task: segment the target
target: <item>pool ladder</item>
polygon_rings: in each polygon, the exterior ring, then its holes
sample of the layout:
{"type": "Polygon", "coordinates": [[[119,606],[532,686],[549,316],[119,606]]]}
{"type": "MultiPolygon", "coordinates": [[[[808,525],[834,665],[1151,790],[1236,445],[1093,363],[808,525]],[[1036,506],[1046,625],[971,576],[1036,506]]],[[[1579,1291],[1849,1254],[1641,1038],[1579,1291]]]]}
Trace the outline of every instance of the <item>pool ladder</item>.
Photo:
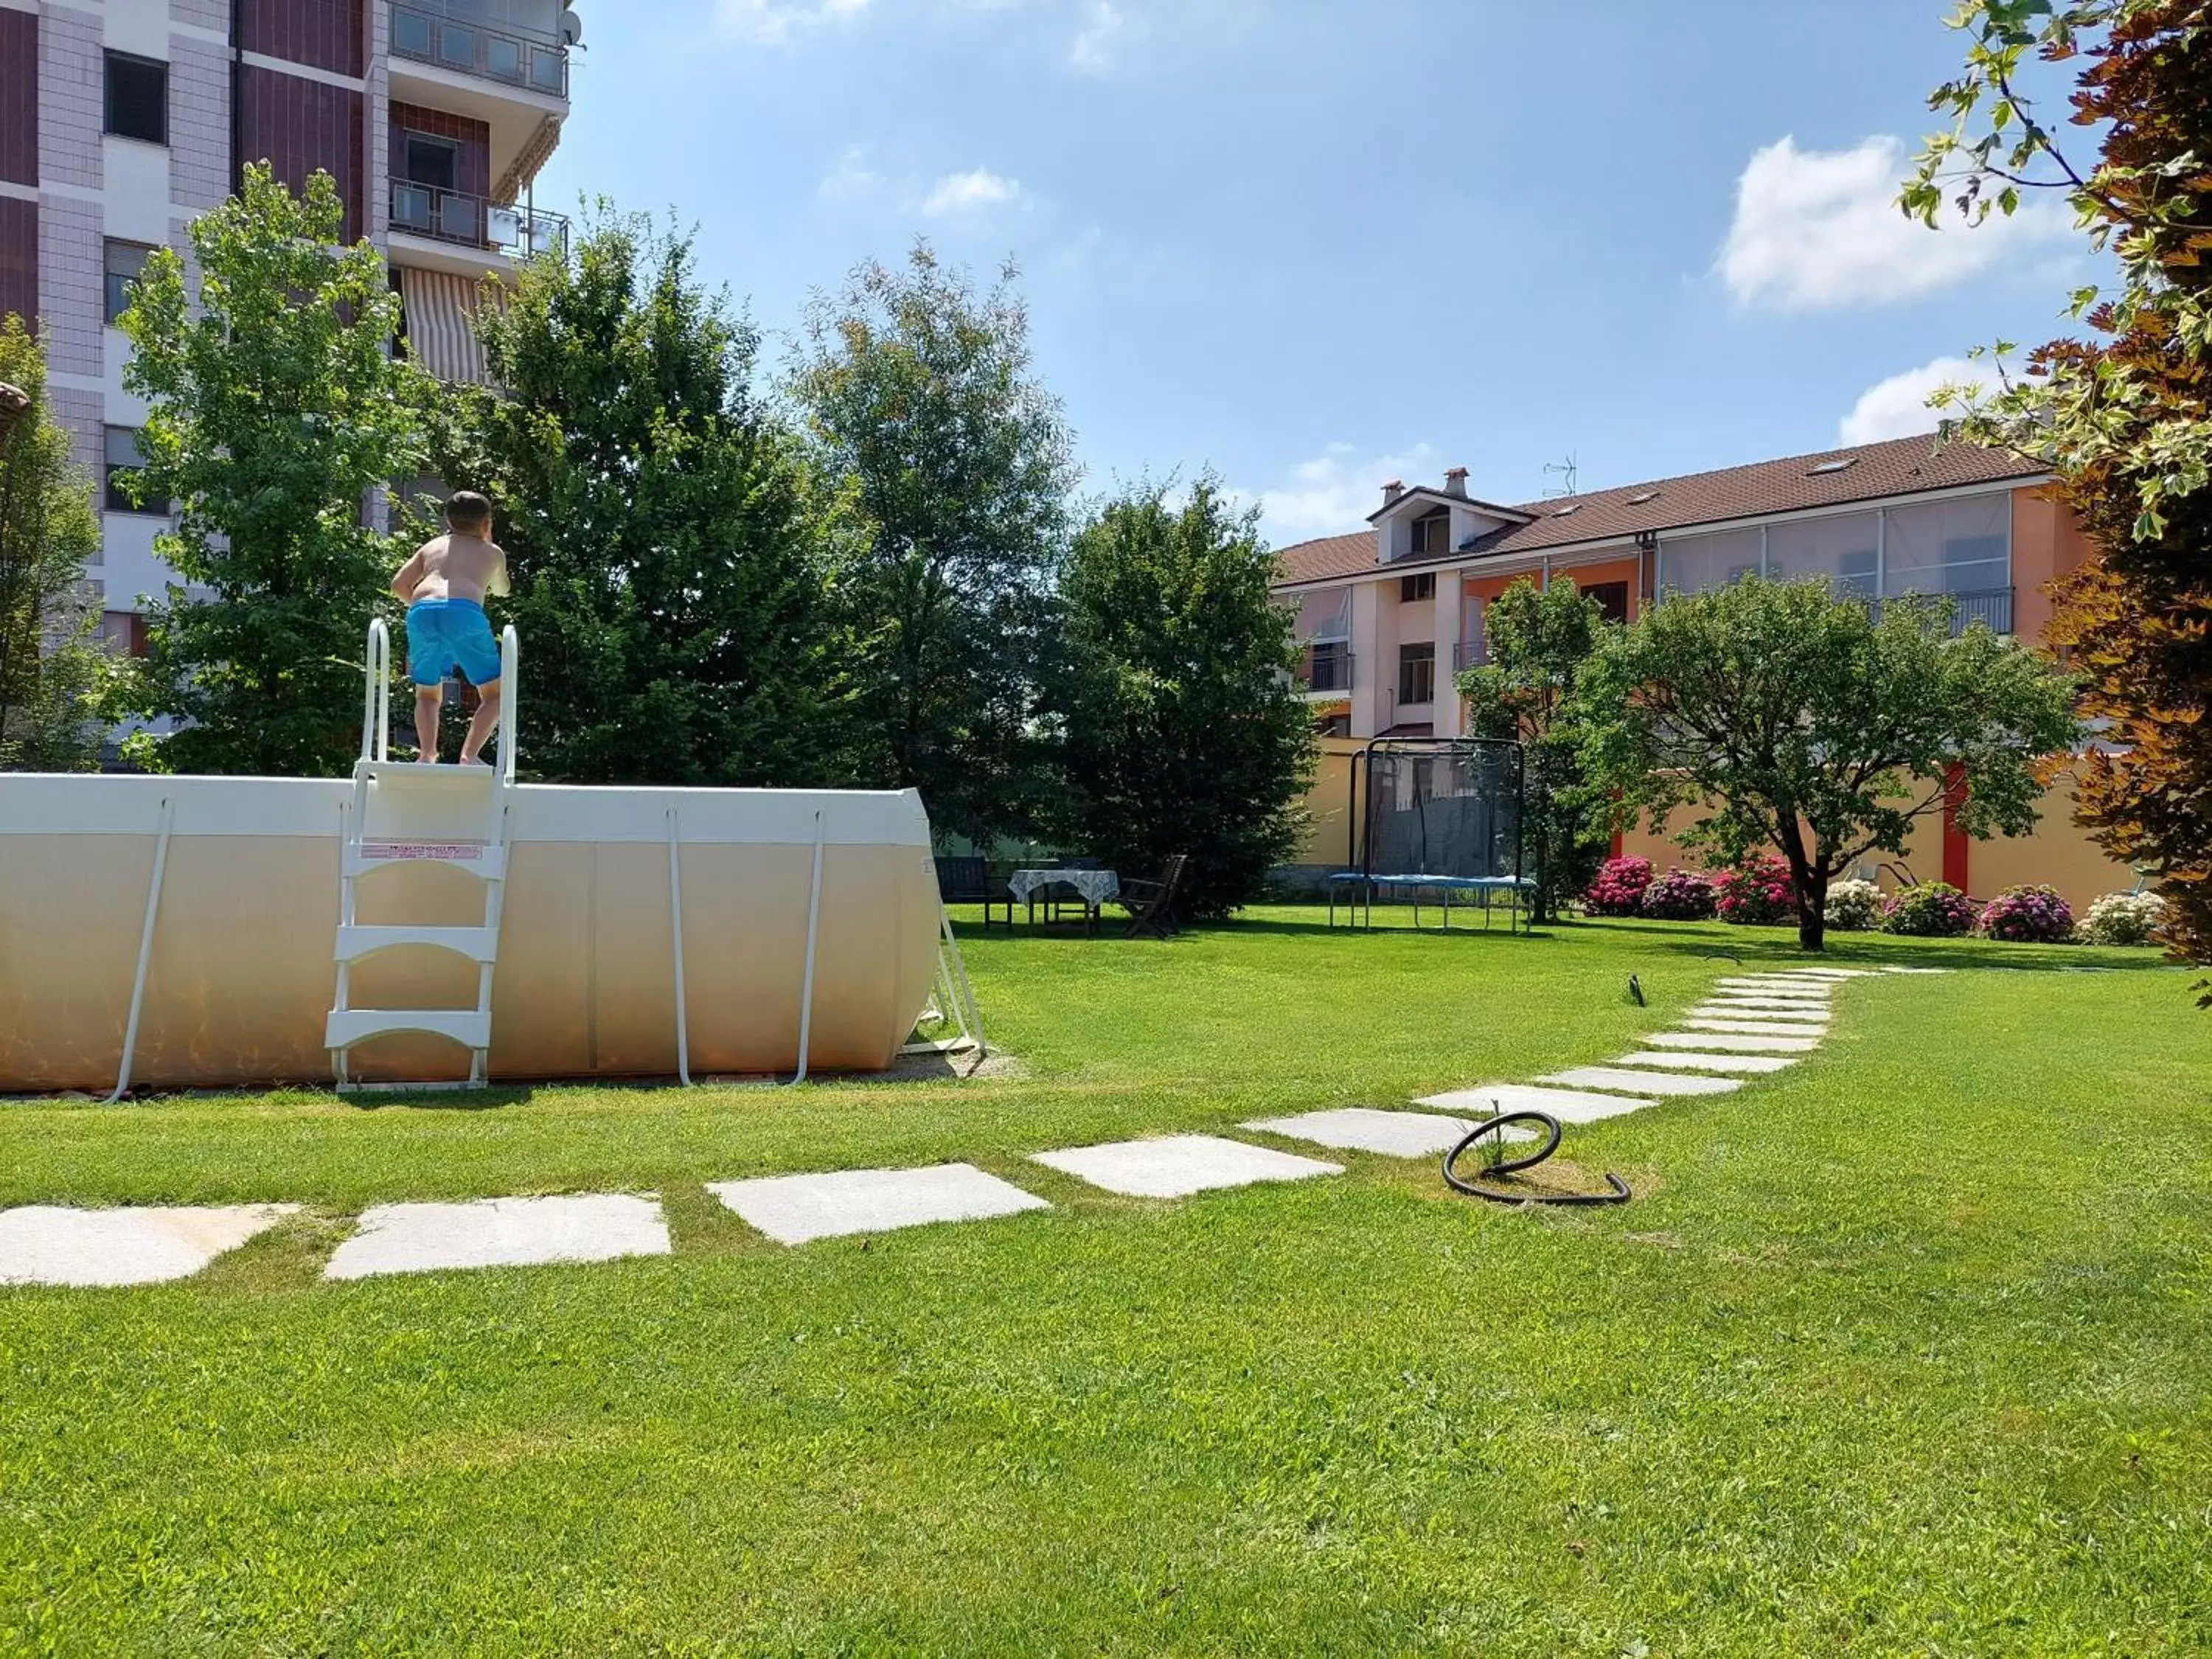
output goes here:
{"type": "Polygon", "coordinates": [[[491,1003],[507,878],[508,792],[514,781],[518,638],[510,624],[501,640],[502,702],[495,766],[447,766],[392,761],[390,757],[390,643],[388,629],[380,617],[369,624],[362,753],[356,764],[351,797],[342,810],[340,915],[336,939],[337,991],[325,1033],[340,1091],[481,1088],[487,1081],[491,1036],[491,1003]],[[475,878],[483,886],[482,922],[467,926],[363,926],[357,921],[358,883],[381,869],[422,864],[443,866],[475,878]],[[353,965],[385,951],[412,947],[447,951],[477,967],[477,992],[474,1008],[362,1009],[350,1006],[353,965]],[[362,1083],[350,1077],[350,1048],[380,1036],[422,1032],[450,1040],[470,1051],[471,1066],[466,1081],[362,1083]],[[373,821],[404,833],[368,834],[373,821]]]}

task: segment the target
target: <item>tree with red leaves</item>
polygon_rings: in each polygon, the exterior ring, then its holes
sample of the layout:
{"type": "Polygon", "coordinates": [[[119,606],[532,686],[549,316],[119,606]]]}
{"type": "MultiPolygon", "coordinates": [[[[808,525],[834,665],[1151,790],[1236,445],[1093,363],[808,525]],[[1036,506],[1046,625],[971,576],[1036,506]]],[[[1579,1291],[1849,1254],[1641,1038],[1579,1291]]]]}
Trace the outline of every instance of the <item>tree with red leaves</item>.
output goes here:
{"type": "Polygon", "coordinates": [[[1972,37],[1964,72],[1929,99],[1954,124],[1929,140],[1899,205],[1932,227],[1948,205],[1972,221],[2017,210],[2029,191],[2057,192],[2069,201],[2093,246],[2118,257],[2118,289],[2077,289],[2071,309],[2093,337],[2056,341],[2031,352],[2020,373],[1999,361],[1999,389],[1984,398],[1956,387],[1938,393],[1946,436],[2012,450],[2048,465],[2055,495],[2079,516],[2097,556],[2053,587],[2057,611],[2048,637],[2084,680],[2082,707],[2102,740],[2073,763],[2081,821],[2106,850],[2148,871],[2166,901],[2165,940],[2185,959],[2212,963],[2212,0],[1966,0],[1951,23],[1972,37]],[[2046,66],[2075,65],[2071,125],[2100,134],[2099,157],[2086,171],[2069,158],[2021,86],[2030,55],[2046,66]]]}

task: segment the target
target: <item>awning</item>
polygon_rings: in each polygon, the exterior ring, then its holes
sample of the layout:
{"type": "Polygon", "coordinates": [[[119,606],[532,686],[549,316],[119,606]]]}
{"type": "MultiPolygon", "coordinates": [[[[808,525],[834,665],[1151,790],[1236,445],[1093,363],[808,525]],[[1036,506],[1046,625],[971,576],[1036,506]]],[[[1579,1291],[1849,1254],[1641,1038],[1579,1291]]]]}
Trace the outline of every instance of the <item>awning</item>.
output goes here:
{"type": "Polygon", "coordinates": [[[398,268],[407,345],[414,360],[441,382],[489,386],[492,383],[475,326],[478,308],[486,302],[504,308],[505,291],[495,285],[451,273],[404,266],[398,268]]]}

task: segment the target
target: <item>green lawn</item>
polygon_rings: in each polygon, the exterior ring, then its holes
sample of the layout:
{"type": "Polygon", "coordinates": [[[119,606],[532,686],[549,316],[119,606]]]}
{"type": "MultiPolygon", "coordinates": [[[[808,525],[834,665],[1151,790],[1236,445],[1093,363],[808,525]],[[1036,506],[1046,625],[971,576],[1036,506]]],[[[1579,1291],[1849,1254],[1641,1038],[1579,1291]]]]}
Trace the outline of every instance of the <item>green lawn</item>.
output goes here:
{"type": "Polygon", "coordinates": [[[1626,1208],[1526,1214],[1452,1198],[1430,1166],[1345,1154],[1346,1177],[1160,1203],[1118,1200],[1024,1160],[1026,1152],[1325,1105],[1370,1103],[1613,1058],[1734,967],[1798,959],[1780,932],[1608,923],[1534,939],[1328,935],[1311,912],[1282,909],[1170,944],[971,936],[968,955],[994,1038],[1025,1059],[1027,1075],[960,1085],[514,1091],[478,1108],[342,1105],[321,1094],[0,1108],[0,1203],[304,1200],[313,1211],[179,1285],[125,1291],[0,1291],[0,1652],[768,1654],[2180,1655],[2212,1650],[2212,1022],[2149,955],[1844,938],[1832,958],[1934,963],[1959,973],[1851,981],[1821,1054],[1749,1089],[1570,1132],[1569,1155],[1638,1186],[1626,1208]],[[626,1188],[665,1194],[678,1252],[637,1262],[319,1284],[319,1264],[353,1212],[379,1200],[626,1188]],[[1049,1212],[787,1249],[764,1243],[701,1193],[706,1179],[964,1158],[1051,1199],[1049,1212]]]}

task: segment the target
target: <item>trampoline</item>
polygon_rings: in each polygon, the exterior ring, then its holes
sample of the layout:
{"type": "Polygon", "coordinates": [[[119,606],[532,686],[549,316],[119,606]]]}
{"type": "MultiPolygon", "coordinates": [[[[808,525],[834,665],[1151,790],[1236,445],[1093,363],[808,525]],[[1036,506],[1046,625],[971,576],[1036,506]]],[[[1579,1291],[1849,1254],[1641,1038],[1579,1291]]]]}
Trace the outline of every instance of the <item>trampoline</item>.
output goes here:
{"type": "Polygon", "coordinates": [[[1535,881],[1522,873],[1522,818],[1525,788],[1525,754],[1519,743],[1487,739],[1376,738],[1354,757],[1351,774],[1352,865],[1328,878],[1329,925],[1334,927],[1340,902],[1346,907],[1349,925],[1373,929],[1376,895],[1411,902],[1414,927],[1421,930],[1424,900],[1441,906],[1441,930],[1449,931],[1455,899],[1482,911],[1486,928],[1500,902],[1508,911],[1509,932],[1517,925],[1535,881]]]}

